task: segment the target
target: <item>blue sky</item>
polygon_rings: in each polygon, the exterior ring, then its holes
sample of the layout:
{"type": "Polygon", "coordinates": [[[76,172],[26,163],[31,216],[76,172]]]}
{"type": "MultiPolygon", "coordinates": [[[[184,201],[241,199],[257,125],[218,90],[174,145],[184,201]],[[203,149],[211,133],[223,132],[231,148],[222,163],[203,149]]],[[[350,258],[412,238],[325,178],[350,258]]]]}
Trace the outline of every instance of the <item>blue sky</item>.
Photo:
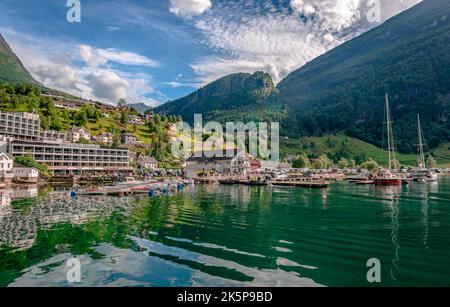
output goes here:
{"type": "MultiPolygon", "coordinates": [[[[231,73],[242,72],[267,71],[278,82],[289,73],[326,51],[379,24],[367,18],[369,0],[120,0],[81,0],[81,23],[68,23],[66,17],[67,10],[66,0],[0,0],[0,31],[34,77],[48,86],[66,91],[82,97],[113,103],[122,97],[131,102],[143,102],[149,105],[155,105],[185,96],[204,84],[231,73]]],[[[421,0],[381,0],[380,9],[381,22],[416,4],[421,0]]]]}

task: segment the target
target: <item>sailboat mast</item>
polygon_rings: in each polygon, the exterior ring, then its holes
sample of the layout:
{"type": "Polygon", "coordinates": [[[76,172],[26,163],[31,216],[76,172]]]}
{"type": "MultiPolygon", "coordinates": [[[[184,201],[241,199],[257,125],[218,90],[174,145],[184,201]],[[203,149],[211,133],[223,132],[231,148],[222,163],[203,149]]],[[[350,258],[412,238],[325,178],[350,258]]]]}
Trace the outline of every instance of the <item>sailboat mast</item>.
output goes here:
{"type": "Polygon", "coordinates": [[[419,144],[419,156],[420,154],[419,163],[419,167],[421,168],[425,168],[426,166],[425,161],[424,146],[422,133],[420,117],[420,114],[418,114],[418,126],[419,144]]]}
{"type": "Polygon", "coordinates": [[[389,169],[393,169],[393,159],[395,159],[395,156],[393,143],[393,139],[392,124],[390,111],[389,100],[388,94],[386,92],[386,111],[387,127],[388,143],[389,163],[389,169]]]}

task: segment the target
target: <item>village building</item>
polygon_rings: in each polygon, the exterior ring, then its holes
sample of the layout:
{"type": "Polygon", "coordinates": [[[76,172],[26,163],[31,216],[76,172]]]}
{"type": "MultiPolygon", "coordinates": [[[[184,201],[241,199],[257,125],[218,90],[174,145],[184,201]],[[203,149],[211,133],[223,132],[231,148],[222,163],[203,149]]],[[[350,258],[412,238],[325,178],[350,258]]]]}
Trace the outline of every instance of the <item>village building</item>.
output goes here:
{"type": "Polygon", "coordinates": [[[261,163],[258,159],[254,158],[250,158],[250,170],[253,174],[254,173],[258,172],[261,168],[261,163]]]}
{"type": "Polygon", "coordinates": [[[247,176],[250,171],[250,160],[248,156],[242,152],[243,153],[234,152],[233,156],[226,156],[226,152],[218,151],[212,152],[203,152],[201,157],[195,157],[195,155],[187,160],[184,170],[185,176],[190,179],[197,178],[202,174],[209,173],[216,173],[225,176],[247,176]]]}
{"type": "Polygon", "coordinates": [[[121,138],[121,143],[125,145],[137,145],[142,143],[131,133],[122,133],[121,138]]]}
{"type": "Polygon", "coordinates": [[[68,137],[67,133],[60,132],[52,130],[46,130],[40,132],[40,139],[46,141],[67,141],[68,137]]]}
{"type": "Polygon", "coordinates": [[[287,170],[292,169],[292,165],[291,163],[283,162],[271,161],[267,161],[261,160],[260,162],[261,164],[260,169],[261,171],[280,170],[287,170]]]}
{"type": "Polygon", "coordinates": [[[94,142],[110,145],[113,144],[114,140],[114,136],[112,133],[108,132],[104,132],[96,136],[94,136],[90,139],[94,142]]]}
{"type": "Polygon", "coordinates": [[[16,163],[14,163],[13,171],[14,177],[13,181],[17,183],[37,183],[38,181],[39,175],[39,171],[36,169],[31,167],[27,167],[16,163]]]}
{"type": "Polygon", "coordinates": [[[129,164],[129,152],[127,149],[111,148],[102,148],[98,145],[88,144],[77,144],[66,142],[59,143],[55,142],[33,142],[13,141],[11,145],[13,157],[20,156],[29,155],[39,163],[45,164],[56,174],[76,174],[98,172],[124,172],[132,170],[129,164]]]}
{"type": "Polygon", "coordinates": [[[83,107],[86,103],[86,102],[75,100],[71,100],[64,98],[60,99],[55,100],[54,104],[56,108],[63,109],[73,110],[77,110],[83,107]]]}
{"type": "Polygon", "coordinates": [[[41,122],[38,114],[30,113],[18,113],[6,112],[0,111],[0,135],[11,137],[22,140],[37,141],[40,139],[40,126],[41,122]]]}
{"type": "MultiPolygon", "coordinates": [[[[46,164],[56,175],[65,174],[106,173],[114,173],[129,172],[134,169],[130,166],[129,150],[122,148],[101,148],[100,145],[88,144],[80,144],[74,143],[84,138],[90,141],[90,134],[85,128],[73,127],[68,134],[68,138],[71,142],[60,140],[55,140],[53,136],[50,140],[40,138],[40,119],[38,115],[31,113],[6,113],[0,111],[0,118],[4,119],[0,124],[4,129],[0,131],[0,150],[11,157],[29,156],[41,164],[46,164]],[[20,127],[14,128],[17,124],[20,127]],[[24,127],[20,128],[23,123],[24,127]],[[9,130],[12,126],[13,130],[9,130]]],[[[6,161],[4,155],[2,160],[6,161]]],[[[51,132],[54,136],[56,132],[51,132]]],[[[11,174],[3,172],[9,176],[11,174]]]]}
{"type": "Polygon", "coordinates": [[[0,152],[0,173],[4,173],[9,172],[12,170],[13,166],[13,159],[5,153],[4,152],[0,152]]]}
{"type": "Polygon", "coordinates": [[[10,184],[13,178],[14,174],[12,173],[13,165],[13,161],[12,157],[11,157],[4,152],[0,152],[0,186],[2,186],[10,184]]]}
{"type": "Polygon", "coordinates": [[[142,125],[144,123],[142,118],[140,116],[132,115],[129,119],[129,123],[135,125],[142,125]]]}
{"type": "Polygon", "coordinates": [[[140,156],[137,160],[137,165],[139,169],[157,169],[158,167],[158,162],[155,158],[147,156],[140,156]]]}
{"type": "Polygon", "coordinates": [[[75,126],[68,131],[67,138],[69,141],[74,143],[79,142],[83,139],[89,141],[90,141],[91,137],[90,133],[84,128],[83,128],[75,126]]]}

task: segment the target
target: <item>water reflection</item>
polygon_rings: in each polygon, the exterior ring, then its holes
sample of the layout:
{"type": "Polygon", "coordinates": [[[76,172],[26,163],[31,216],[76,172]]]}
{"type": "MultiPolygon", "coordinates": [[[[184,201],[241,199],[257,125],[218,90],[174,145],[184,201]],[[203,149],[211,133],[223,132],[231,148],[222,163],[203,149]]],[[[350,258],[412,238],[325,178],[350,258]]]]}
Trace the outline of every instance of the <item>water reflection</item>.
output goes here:
{"type": "Polygon", "coordinates": [[[68,191],[32,190],[28,192],[10,191],[2,193],[0,212],[0,248],[0,285],[65,285],[65,260],[77,255],[83,262],[83,285],[142,286],[240,286],[244,285],[263,286],[366,285],[367,259],[380,258],[385,268],[382,280],[389,285],[401,285],[414,280],[420,282],[438,280],[449,284],[450,269],[444,259],[450,258],[450,243],[447,236],[450,223],[450,210],[444,204],[450,197],[448,190],[450,181],[438,186],[413,184],[401,187],[379,187],[332,184],[328,190],[314,190],[279,187],[258,187],[209,185],[192,187],[181,193],[161,198],[133,197],[126,198],[96,197],[68,198],[68,191]],[[19,193],[28,193],[18,198],[19,193]]]}

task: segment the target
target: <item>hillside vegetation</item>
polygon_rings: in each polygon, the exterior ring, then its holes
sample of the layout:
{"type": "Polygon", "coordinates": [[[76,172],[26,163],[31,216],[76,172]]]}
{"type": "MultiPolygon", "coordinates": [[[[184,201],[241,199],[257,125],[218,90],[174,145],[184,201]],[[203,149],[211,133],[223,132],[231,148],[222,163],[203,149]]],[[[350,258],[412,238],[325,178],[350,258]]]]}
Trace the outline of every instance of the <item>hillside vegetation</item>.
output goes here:
{"type": "Polygon", "coordinates": [[[165,104],[155,109],[155,112],[166,115],[181,115],[186,122],[193,123],[194,118],[194,114],[202,114],[204,122],[209,121],[214,121],[222,123],[241,121],[247,122],[268,120],[284,117],[282,108],[277,102],[277,97],[278,91],[275,86],[270,75],[262,72],[257,72],[253,74],[241,73],[229,75],[207,85],[188,96],[165,104]]]}
{"type": "Polygon", "coordinates": [[[160,161],[170,160],[171,156],[169,142],[168,127],[179,118],[172,116],[169,117],[156,115],[154,118],[141,125],[136,125],[130,124],[129,120],[130,116],[137,115],[135,110],[127,108],[122,109],[120,112],[103,110],[99,105],[85,103],[85,105],[77,110],[61,109],[56,108],[54,102],[51,98],[41,95],[40,87],[22,84],[16,85],[8,84],[4,84],[0,86],[0,110],[11,112],[35,112],[39,114],[41,119],[41,128],[44,130],[67,131],[73,126],[85,127],[92,135],[97,135],[103,132],[111,132],[114,136],[114,146],[120,146],[120,134],[124,132],[128,132],[132,133],[147,146],[141,146],[133,149],[153,156],[160,161]]]}
{"type": "Polygon", "coordinates": [[[38,85],[38,82],[34,80],[30,73],[27,71],[21,62],[4,39],[0,33],[0,83],[7,82],[16,84],[21,83],[25,83],[38,85]]]}
{"type": "Polygon", "coordinates": [[[450,0],[425,0],[416,6],[394,17],[378,27],[344,44],[317,58],[298,70],[293,72],[278,85],[282,102],[287,105],[298,124],[291,126],[291,135],[314,135],[327,134],[339,131],[346,131],[347,135],[361,139],[375,145],[380,144],[383,132],[385,92],[390,95],[397,144],[400,152],[415,153],[417,140],[416,115],[420,113],[428,145],[433,148],[450,140],[450,0]]]}
{"type": "MultiPolygon", "coordinates": [[[[311,158],[316,158],[323,154],[325,154],[336,163],[342,158],[349,159],[354,159],[358,166],[371,158],[386,167],[388,163],[388,152],[380,148],[366,142],[346,136],[338,133],[338,135],[330,135],[322,137],[306,137],[299,139],[285,139],[281,140],[281,151],[283,155],[294,155],[305,154],[311,158]]],[[[409,166],[417,166],[418,156],[416,155],[397,154],[397,159],[402,165],[409,166]]],[[[436,155],[439,164],[444,165],[450,162],[450,151],[442,152],[440,156],[436,155]]],[[[438,153],[434,150],[433,154],[438,153]]]]}

